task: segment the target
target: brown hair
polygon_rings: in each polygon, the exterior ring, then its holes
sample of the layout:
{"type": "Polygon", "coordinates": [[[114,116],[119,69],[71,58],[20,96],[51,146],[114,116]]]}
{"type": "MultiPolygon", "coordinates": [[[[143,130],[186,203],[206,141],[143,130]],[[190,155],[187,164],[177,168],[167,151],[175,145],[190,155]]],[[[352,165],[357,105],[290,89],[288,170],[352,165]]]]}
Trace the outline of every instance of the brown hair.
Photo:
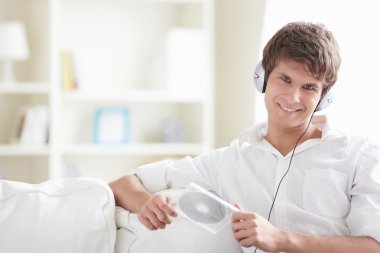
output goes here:
{"type": "Polygon", "coordinates": [[[263,51],[263,57],[262,64],[265,71],[265,83],[269,75],[275,67],[279,60],[292,60],[304,64],[306,70],[313,75],[314,78],[321,80],[324,84],[322,95],[323,95],[333,86],[336,81],[341,61],[338,44],[333,35],[330,31],[326,29],[324,25],[304,22],[293,22],[286,25],[278,31],[268,42],[263,51]]]}

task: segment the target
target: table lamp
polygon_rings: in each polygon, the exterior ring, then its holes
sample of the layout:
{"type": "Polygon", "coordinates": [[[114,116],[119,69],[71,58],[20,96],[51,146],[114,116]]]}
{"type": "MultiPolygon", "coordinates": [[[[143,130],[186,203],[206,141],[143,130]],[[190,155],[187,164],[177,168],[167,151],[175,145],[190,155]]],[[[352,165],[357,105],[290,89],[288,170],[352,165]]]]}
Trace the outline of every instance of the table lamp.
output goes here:
{"type": "Polygon", "coordinates": [[[0,73],[0,85],[2,83],[8,85],[12,84],[16,81],[13,74],[13,61],[20,60],[25,60],[29,56],[29,52],[25,30],[23,23],[16,21],[9,21],[5,22],[0,22],[0,60],[2,63],[2,69],[0,73]]]}

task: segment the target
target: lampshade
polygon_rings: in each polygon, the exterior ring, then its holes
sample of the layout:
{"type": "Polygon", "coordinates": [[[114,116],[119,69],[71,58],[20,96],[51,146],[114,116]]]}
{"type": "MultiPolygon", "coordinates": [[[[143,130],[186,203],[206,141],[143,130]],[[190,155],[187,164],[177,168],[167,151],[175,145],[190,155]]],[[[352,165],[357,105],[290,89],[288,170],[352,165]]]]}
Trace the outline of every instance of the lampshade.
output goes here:
{"type": "Polygon", "coordinates": [[[29,55],[29,53],[24,25],[20,22],[13,21],[11,22],[0,22],[0,59],[22,60],[26,59],[29,55]]]}
{"type": "Polygon", "coordinates": [[[24,60],[28,58],[29,52],[25,30],[24,25],[20,22],[13,21],[11,22],[0,22],[0,60],[3,66],[1,78],[0,82],[8,84],[16,82],[13,74],[13,61],[18,60],[24,60]]]}

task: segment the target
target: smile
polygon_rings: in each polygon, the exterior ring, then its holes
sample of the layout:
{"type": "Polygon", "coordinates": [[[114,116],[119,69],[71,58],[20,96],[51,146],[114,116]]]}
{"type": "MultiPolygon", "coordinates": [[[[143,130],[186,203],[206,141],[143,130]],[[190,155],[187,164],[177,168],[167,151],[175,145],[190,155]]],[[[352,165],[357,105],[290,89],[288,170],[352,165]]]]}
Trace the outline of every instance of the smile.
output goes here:
{"type": "Polygon", "coordinates": [[[281,104],[278,104],[282,109],[288,112],[295,112],[298,110],[291,108],[289,108],[281,104]]]}

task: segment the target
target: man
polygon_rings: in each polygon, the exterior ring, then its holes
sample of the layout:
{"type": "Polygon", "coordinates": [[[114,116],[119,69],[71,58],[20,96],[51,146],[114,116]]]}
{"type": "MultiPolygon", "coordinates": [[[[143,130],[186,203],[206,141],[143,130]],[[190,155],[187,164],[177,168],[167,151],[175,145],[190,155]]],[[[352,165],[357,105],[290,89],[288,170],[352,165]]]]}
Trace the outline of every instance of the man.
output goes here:
{"type": "Polygon", "coordinates": [[[302,22],[288,23],[270,39],[263,52],[262,66],[264,74],[260,90],[265,93],[265,103],[268,114],[268,121],[245,132],[228,146],[200,155],[193,159],[188,157],[177,161],[164,161],[139,167],[132,175],[123,177],[110,183],[115,195],[116,204],[137,213],[139,219],[149,230],[162,229],[171,222],[169,216],[177,216],[167,197],[150,194],[163,189],[185,187],[191,182],[196,182],[216,192],[228,202],[237,204],[240,209],[232,214],[232,231],[245,252],[294,252],[320,253],[380,252],[380,183],[375,176],[380,174],[378,148],[364,138],[350,137],[329,127],[326,122],[321,128],[311,123],[314,113],[325,100],[336,81],[340,64],[340,58],[338,46],[331,32],[322,25],[302,22]]]}

